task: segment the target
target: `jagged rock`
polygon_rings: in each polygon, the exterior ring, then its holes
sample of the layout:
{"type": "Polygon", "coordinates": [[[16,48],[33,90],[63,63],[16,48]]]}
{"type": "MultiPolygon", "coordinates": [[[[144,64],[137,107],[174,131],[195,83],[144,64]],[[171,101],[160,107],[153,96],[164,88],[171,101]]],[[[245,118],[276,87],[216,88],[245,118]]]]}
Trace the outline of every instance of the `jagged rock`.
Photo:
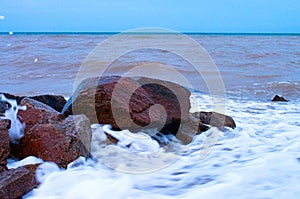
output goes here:
{"type": "Polygon", "coordinates": [[[86,116],[82,115],[76,115],[66,118],[61,114],[50,107],[33,99],[25,98],[21,101],[20,105],[28,107],[26,111],[19,111],[18,115],[21,122],[25,123],[24,135],[21,139],[19,144],[12,145],[11,153],[14,158],[22,159],[31,156],[35,156],[44,160],[54,162],[60,166],[66,168],[68,164],[78,158],[79,156],[90,157],[91,137],[91,132],[90,123],[86,116]]]}
{"type": "Polygon", "coordinates": [[[130,78],[124,77],[122,78],[118,76],[109,76],[111,77],[92,78],[86,79],[82,81],[71,98],[67,102],[62,112],[66,116],[70,114],[85,114],[90,119],[91,123],[109,124],[112,125],[113,129],[129,129],[132,131],[140,131],[142,127],[144,127],[150,124],[158,124],[161,119],[161,115],[159,111],[150,109],[154,104],[145,90],[141,88],[139,83],[130,78]]]}
{"type": "Polygon", "coordinates": [[[277,95],[276,94],[272,100],[274,102],[280,101],[281,102],[287,102],[289,101],[284,98],[284,97],[277,95]]]}
{"type": "Polygon", "coordinates": [[[10,139],[9,135],[8,130],[9,129],[11,125],[11,121],[7,119],[0,119],[0,172],[5,170],[6,169],[7,159],[8,155],[9,157],[10,151],[10,139]]]}
{"type": "Polygon", "coordinates": [[[19,167],[15,169],[10,169],[1,173],[0,174],[0,198],[3,199],[7,199],[20,198],[24,195],[31,191],[32,189],[37,187],[38,183],[35,177],[35,171],[38,165],[39,164],[34,164],[36,165],[30,165],[19,167]]]}
{"type": "Polygon", "coordinates": [[[237,126],[236,125],[233,119],[229,116],[222,114],[214,112],[207,112],[201,111],[203,112],[198,112],[192,113],[193,116],[198,119],[204,124],[205,124],[216,127],[220,129],[223,129],[225,125],[226,126],[229,127],[233,129],[237,126]]]}
{"type": "Polygon", "coordinates": [[[65,117],[61,114],[49,106],[45,104],[30,98],[25,98],[20,102],[20,106],[26,106],[26,110],[25,111],[21,110],[19,110],[18,114],[18,118],[19,118],[21,122],[25,124],[24,134],[30,130],[34,125],[39,124],[43,124],[54,123],[62,121],[65,117]]]}

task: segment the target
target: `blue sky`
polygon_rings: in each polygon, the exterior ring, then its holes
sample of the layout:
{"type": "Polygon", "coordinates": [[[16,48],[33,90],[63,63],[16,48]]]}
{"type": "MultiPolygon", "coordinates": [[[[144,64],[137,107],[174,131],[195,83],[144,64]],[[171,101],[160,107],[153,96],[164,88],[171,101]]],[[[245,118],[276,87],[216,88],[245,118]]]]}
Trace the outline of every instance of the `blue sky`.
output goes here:
{"type": "Polygon", "coordinates": [[[46,31],[83,32],[105,31],[110,32],[121,31],[143,27],[158,27],[167,28],[182,32],[215,32],[278,33],[300,33],[300,0],[189,0],[185,1],[165,0],[71,0],[0,0],[0,32],[17,31],[27,32],[46,31]]]}

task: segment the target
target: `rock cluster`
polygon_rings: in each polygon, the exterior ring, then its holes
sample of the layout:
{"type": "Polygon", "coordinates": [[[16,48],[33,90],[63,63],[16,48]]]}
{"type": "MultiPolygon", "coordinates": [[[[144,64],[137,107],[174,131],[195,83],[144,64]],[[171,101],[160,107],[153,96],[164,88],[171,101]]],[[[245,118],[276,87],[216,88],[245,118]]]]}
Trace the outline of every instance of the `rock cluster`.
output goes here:
{"type": "MultiPolygon", "coordinates": [[[[26,110],[19,110],[17,117],[24,126],[24,136],[16,143],[10,143],[9,131],[11,124],[10,119],[4,119],[5,111],[12,108],[9,103],[0,100],[0,155],[0,198],[20,198],[38,185],[35,176],[35,171],[38,165],[29,165],[11,169],[7,169],[7,158],[10,157],[20,160],[30,156],[35,156],[44,160],[53,162],[63,168],[67,168],[67,165],[82,155],[87,158],[91,156],[90,152],[92,135],[91,124],[95,123],[104,124],[110,124],[114,130],[123,130],[128,129],[133,132],[159,132],[163,134],[173,134],[184,144],[190,143],[195,135],[207,130],[211,125],[223,130],[224,126],[232,128],[236,127],[234,120],[228,116],[213,112],[202,112],[190,113],[190,91],[176,83],[143,77],[134,78],[114,76],[105,76],[107,77],[85,79],[78,87],[71,98],[67,102],[62,96],[50,95],[44,95],[28,97],[24,96],[15,96],[7,93],[3,93],[7,98],[15,99],[20,106],[26,106],[26,110]]],[[[119,142],[115,137],[109,137],[112,143],[119,142]]]]}

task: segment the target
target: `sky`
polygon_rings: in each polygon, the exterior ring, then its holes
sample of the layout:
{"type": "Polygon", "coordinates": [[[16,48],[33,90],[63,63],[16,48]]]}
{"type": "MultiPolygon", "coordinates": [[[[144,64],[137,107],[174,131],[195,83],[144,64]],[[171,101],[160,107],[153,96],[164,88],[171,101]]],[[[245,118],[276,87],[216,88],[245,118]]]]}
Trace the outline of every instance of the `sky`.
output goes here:
{"type": "Polygon", "coordinates": [[[181,32],[240,33],[300,33],[300,0],[185,0],[106,0],[0,0],[0,32],[7,32],[11,31],[16,32],[120,32],[136,28],[151,27],[155,27],[166,28],[181,32]]]}

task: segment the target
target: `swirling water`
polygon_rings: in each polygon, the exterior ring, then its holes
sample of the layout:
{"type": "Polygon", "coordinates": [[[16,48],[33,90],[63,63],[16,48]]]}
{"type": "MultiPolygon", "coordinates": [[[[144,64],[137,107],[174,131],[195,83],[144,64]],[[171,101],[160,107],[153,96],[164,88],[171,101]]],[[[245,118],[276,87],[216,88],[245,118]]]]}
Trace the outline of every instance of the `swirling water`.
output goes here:
{"type": "MultiPolygon", "coordinates": [[[[212,56],[222,74],[226,88],[226,114],[232,116],[236,122],[238,128],[221,131],[215,128],[195,137],[192,143],[186,146],[173,142],[170,147],[178,150],[174,152],[164,147],[155,152],[131,152],[119,146],[99,145],[99,138],[94,134],[92,153],[97,161],[78,159],[64,171],[49,163],[45,163],[37,173],[41,182],[40,186],[24,197],[26,198],[198,198],[298,198],[300,194],[300,102],[299,98],[300,92],[299,84],[300,70],[300,36],[213,36],[193,35],[192,37],[203,45],[212,56]],[[275,103],[270,101],[274,94],[282,94],[291,101],[285,103],[275,103]],[[207,147],[206,141],[216,134],[217,140],[207,147]],[[210,148],[203,154],[204,147],[210,148]]],[[[97,43],[108,37],[107,35],[17,35],[12,37],[2,36],[0,71],[3,76],[0,90],[12,93],[25,95],[45,93],[52,93],[70,96],[72,92],[72,81],[82,60],[97,43]]],[[[182,66],[183,62],[169,57],[167,52],[158,57],[139,52],[121,58],[122,65],[131,64],[133,57],[135,62],[148,60],[162,62],[169,62],[171,66],[189,74],[182,66]]],[[[199,102],[200,110],[212,110],[211,98],[208,94],[195,92],[191,99],[199,102]]],[[[11,167],[34,161],[42,162],[32,157],[20,163],[10,162],[11,167]]]]}

